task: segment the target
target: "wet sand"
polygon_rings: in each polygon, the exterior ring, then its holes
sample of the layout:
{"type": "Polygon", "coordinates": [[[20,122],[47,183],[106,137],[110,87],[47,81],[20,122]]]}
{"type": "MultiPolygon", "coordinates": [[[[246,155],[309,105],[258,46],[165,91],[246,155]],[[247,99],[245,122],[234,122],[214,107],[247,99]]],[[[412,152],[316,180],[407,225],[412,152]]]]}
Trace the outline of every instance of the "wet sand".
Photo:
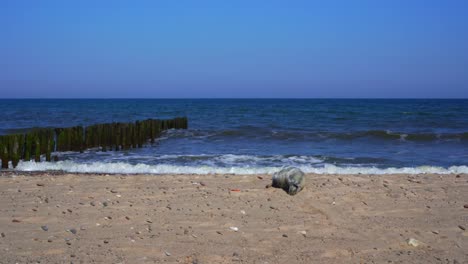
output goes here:
{"type": "Polygon", "coordinates": [[[305,189],[294,197],[279,189],[265,188],[272,178],[267,175],[130,175],[62,174],[41,173],[29,175],[2,172],[0,178],[0,263],[157,263],[468,263],[468,207],[468,175],[307,175],[305,189]],[[417,247],[408,243],[410,238],[416,239],[417,247]]]}

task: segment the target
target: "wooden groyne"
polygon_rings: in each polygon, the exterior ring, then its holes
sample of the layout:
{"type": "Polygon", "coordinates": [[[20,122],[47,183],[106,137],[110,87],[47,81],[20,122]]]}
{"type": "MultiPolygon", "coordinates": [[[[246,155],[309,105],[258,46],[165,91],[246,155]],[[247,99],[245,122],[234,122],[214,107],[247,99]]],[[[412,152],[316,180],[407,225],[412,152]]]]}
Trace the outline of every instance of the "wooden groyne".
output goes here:
{"type": "Polygon", "coordinates": [[[73,151],[82,152],[86,149],[95,148],[99,148],[103,151],[112,151],[127,150],[133,148],[140,148],[149,141],[154,144],[155,139],[159,137],[162,131],[170,129],[187,129],[188,125],[188,121],[186,117],[180,117],[172,119],[164,120],[153,119],[149,119],[132,123],[112,123],[98,124],[85,127],[79,126],[64,128],[51,128],[35,129],[26,133],[0,136],[0,158],[2,162],[1,169],[8,169],[10,160],[15,169],[20,160],[29,161],[33,159],[39,163],[41,155],[45,155],[46,162],[52,160],[51,153],[55,151],[73,151]]]}

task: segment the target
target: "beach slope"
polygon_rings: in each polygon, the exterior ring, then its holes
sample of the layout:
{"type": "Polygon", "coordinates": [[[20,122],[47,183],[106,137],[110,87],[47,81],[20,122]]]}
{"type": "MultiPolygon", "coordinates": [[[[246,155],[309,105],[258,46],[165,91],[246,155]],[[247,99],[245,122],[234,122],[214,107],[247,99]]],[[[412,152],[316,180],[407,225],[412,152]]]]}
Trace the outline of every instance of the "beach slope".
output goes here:
{"type": "Polygon", "coordinates": [[[468,263],[468,199],[468,175],[306,175],[306,189],[294,196],[290,196],[280,189],[266,188],[272,177],[268,175],[107,175],[86,174],[22,173],[3,172],[0,177],[0,263],[71,263],[317,263],[384,263],[391,262],[414,263],[468,263]]]}

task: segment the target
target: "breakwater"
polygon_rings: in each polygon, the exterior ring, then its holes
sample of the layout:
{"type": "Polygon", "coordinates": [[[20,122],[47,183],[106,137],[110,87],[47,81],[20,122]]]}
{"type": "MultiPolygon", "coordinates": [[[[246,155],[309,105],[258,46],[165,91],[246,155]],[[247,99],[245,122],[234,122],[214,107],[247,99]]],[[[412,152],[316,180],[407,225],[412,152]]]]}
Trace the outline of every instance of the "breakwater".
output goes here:
{"type": "Polygon", "coordinates": [[[85,127],[81,126],[77,126],[64,128],[42,128],[34,129],[25,133],[20,133],[0,136],[0,158],[2,162],[1,169],[8,169],[10,160],[14,169],[17,166],[20,160],[29,161],[33,159],[37,162],[41,161],[41,155],[45,155],[45,161],[52,161],[51,153],[55,151],[63,152],[68,151],[82,152],[86,149],[93,148],[99,148],[103,151],[112,151],[127,150],[133,148],[140,148],[148,142],[154,143],[155,139],[160,135],[162,131],[170,129],[187,129],[188,123],[186,116],[166,120],[150,119],[127,123],[111,123],[97,124],[85,127]]]}

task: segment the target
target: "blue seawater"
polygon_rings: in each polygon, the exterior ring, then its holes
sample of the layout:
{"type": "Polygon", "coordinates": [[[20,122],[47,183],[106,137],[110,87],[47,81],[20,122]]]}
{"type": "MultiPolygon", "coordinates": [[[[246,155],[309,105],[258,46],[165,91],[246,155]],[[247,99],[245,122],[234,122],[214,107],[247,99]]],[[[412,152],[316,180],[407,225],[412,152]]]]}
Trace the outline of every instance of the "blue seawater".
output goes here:
{"type": "Polygon", "coordinates": [[[58,153],[61,162],[21,162],[17,170],[60,170],[76,172],[131,173],[235,173],[240,174],[271,173],[283,166],[292,165],[312,173],[422,173],[426,172],[451,173],[468,173],[468,100],[420,99],[109,99],[57,99],[31,100],[1,99],[0,106],[2,117],[0,123],[0,134],[23,132],[35,127],[63,127],[112,122],[126,122],[151,118],[172,118],[178,116],[187,116],[189,120],[189,130],[169,130],[153,145],[149,144],[141,149],[113,152],[102,152],[97,149],[88,150],[84,153],[58,153]]]}

